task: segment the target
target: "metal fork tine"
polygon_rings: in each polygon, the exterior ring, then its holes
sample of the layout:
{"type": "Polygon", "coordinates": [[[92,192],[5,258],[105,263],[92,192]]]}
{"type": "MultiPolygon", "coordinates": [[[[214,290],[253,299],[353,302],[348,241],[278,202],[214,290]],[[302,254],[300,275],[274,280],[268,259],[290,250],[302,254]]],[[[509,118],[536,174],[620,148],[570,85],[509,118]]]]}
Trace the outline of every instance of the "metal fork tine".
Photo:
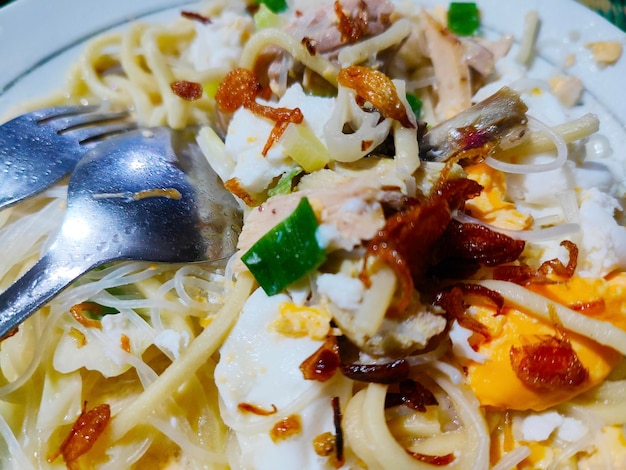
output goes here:
{"type": "Polygon", "coordinates": [[[138,128],[137,124],[128,122],[122,122],[115,122],[99,126],[87,127],[72,129],[64,133],[75,138],[83,145],[94,143],[107,137],[126,132],[138,128]]]}
{"type": "Polygon", "coordinates": [[[75,115],[92,112],[98,109],[100,106],[93,105],[91,106],[62,106],[47,108],[36,110],[25,115],[37,122],[46,121],[46,120],[64,116],[75,115]]]}
{"type": "Polygon", "coordinates": [[[54,183],[73,170],[77,163],[89,149],[108,137],[120,134],[138,127],[129,121],[127,112],[108,113],[99,106],[61,106],[39,110],[20,116],[0,125],[0,209],[15,204],[40,192],[54,183]]]}
{"type": "Polygon", "coordinates": [[[91,125],[97,125],[101,123],[123,119],[129,117],[129,112],[127,111],[105,113],[101,112],[71,115],[52,120],[47,124],[54,127],[59,132],[64,133],[79,127],[91,125]]]}

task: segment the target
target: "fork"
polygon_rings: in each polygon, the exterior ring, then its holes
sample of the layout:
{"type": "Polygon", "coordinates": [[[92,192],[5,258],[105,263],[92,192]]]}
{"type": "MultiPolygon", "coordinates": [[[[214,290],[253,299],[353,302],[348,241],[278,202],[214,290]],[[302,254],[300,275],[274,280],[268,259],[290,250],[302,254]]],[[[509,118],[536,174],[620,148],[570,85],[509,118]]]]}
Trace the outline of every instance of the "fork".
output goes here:
{"type": "Polygon", "coordinates": [[[0,209],[13,205],[44,190],[71,172],[83,155],[103,139],[136,128],[136,124],[126,121],[129,112],[102,112],[98,106],[63,106],[42,109],[22,115],[0,126],[0,209]]]}
{"type": "Polygon", "coordinates": [[[192,129],[177,131],[162,127],[132,131],[100,143],[80,160],[69,179],[66,215],[56,238],[39,261],[0,296],[0,339],[84,273],[105,263],[122,260],[139,260],[155,262],[184,263],[223,260],[234,253],[242,222],[242,214],[238,203],[219,178],[198,146],[192,129]]]}

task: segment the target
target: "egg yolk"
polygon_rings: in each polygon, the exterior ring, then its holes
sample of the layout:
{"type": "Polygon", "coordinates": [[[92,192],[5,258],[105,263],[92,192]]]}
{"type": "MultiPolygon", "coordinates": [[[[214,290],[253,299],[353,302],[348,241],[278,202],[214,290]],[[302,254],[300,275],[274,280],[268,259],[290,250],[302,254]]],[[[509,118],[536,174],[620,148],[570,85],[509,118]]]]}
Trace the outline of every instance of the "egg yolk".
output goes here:
{"type": "MultiPolygon", "coordinates": [[[[485,305],[476,308],[474,314],[489,330],[491,338],[479,346],[478,351],[489,358],[483,363],[472,363],[468,368],[468,379],[471,387],[482,405],[517,410],[532,410],[539,411],[569,400],[575,396],[601,383],[620,359],[620,353],[581,335],[570,332],[563,333],[582,364],[589,374],[584,383],[574,387],[563,386],[551,391],[536,391],[526,386],[517,376],[511,364],[511,350],[548,337],[559,337],[560,333],[555,326],[515,309],[505,309],[504,315],[496,316],[492,308],[485,305]]],[[[626,292],[626,273],[607,279],[589,279],[576,277],[567,282],[554,284],[532,285],[530,289],[564,305],[599,319],[613,323],[617,327],[626,329],[626,304],[623,299],[626,292]]]]}
{"type": "Polygon", "coordinates": [[[533,218],[529,215],[520,213],[516,208],[514,204],[505,201],[506,189],[506,178],[504,173],[482,163],[465,168],[468,178],[477,182],[483,186],[483,190],[480,195],[466,202],[466,209],[470,210],[473,216],[487,223],[501,228],[513,230],[521,230],[530,228],[533,218]]]}
{"type": "Polygon", "coordinates": [[[272,326],[275,331],[286,336],[295,337],[302,337],[307,336],[315,340],[321,340],[325,339],[330,329],[331,314],[325,309],[321,307],[320,308],[297,305],[291,302],[285,302],[280,305],[279,312],[279,317],[272,326]]]}
{"type": "Polygon", "coordinates": [[[606,321],[621,329],[626,330],[626,273],[616,273],[605,278],[587,278],[575,277],[565,282],[550,284],[542,284],[532,285],[528,288],[533,291],[585,315],[599,320],[606,321]]]}
{"type": "MultiPolygon", "coordinates": [[[[553,325],[514,309],[506,309],[504,315],[495,316],[495,312],[491,306],[474,307],[475,317],[488,328],[491,338],[479,346],[478,352],[489,358],[483,363],[472,363],[467,369],[469,384],[483,406],[516,410],[542,410],[568,400],[603,381],[621,357],[619,353],[583,336],[568,332],[565,336],[582,365],[588,372],[588,378],[580,385],[539,392],[528,387],[518,378],[511,364],[511,348],[520,348],[550,338],[558,338],[562,333],[553,325]]],[[[620,273],[605,279],[573,278],[567,282],[529,286],[529,289],[573,309],[626,330],[626,273],[620,273]]],[[[485,188],[479,196],[467,201],[466,206],[473,216],[487,223],[503,228],[517,230],[528,229],[532,224],[532,217],[517,210],[514,204],[506,201],[506,179],[505,174],[482,163],[464,168],[469,178],[475,180],[485,188]]]]}

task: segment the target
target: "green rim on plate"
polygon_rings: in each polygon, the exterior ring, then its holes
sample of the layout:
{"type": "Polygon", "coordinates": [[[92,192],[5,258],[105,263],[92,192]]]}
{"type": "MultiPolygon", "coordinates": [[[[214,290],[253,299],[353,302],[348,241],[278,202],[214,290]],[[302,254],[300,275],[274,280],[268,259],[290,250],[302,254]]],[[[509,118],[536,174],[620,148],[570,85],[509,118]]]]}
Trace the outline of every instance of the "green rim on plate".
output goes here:
{"type": "Polygon", "coordinates": [[[626,31],[626,0],[580,0],[581,2],[600,14],[624,31],[626,31]]]}

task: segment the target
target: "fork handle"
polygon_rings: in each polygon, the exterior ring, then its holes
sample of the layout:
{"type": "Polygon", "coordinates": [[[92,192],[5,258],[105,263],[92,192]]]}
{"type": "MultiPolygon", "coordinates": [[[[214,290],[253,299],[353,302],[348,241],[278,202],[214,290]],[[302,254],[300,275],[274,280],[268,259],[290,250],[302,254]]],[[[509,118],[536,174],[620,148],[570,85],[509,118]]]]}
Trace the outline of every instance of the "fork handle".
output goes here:
{"type": "Polygon", "coordinates": [[[92,267],[84,261],[72,259],[63,259],[56,254],[54,250],[50,250],[30,269],[20,278],[0,295],[0,339],[20,324],[78,277],[92,267]]]}

